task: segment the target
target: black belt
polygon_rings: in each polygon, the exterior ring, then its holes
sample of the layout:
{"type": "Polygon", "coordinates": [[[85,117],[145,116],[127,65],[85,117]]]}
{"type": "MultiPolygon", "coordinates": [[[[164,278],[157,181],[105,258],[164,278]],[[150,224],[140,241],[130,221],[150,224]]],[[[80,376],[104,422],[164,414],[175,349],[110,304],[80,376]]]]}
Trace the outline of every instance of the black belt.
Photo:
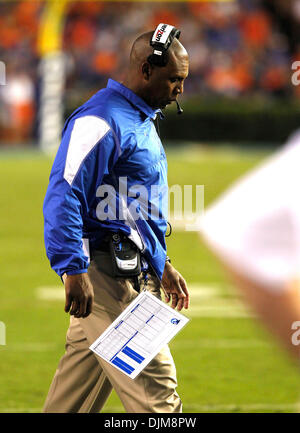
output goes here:
{"type": "Polygon", "coordinates": [[[97,245],[97,248],[94,248],[93,251],[110,252],[109,244],[105,242],[104,242],[99,245],[97,245]]]}
{"type": "Polygon", "coordinates": [[[90,249],[90,259],[93,259],[95,253],[96,255],[97,253],[98,252],[104,252],[110,254],[110,252],[109,243],[104,240],[104,241],[102,240],[97,246],[90,249]]]}

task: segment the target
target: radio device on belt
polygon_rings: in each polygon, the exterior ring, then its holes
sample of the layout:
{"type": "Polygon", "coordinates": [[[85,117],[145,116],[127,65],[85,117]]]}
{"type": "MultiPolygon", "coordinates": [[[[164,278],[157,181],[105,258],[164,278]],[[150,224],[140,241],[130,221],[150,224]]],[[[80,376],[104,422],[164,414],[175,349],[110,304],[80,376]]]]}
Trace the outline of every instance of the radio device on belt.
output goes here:
{"type": "Polygon", "coordinates": [[[126,236],[118,233],[115,233],[111,235],[109,242],[109,246],[111,255],[113,271],[115,277],[131,278],[137,276],[141,273],[141,263],[140,252],[135,244],[126,236]]]}

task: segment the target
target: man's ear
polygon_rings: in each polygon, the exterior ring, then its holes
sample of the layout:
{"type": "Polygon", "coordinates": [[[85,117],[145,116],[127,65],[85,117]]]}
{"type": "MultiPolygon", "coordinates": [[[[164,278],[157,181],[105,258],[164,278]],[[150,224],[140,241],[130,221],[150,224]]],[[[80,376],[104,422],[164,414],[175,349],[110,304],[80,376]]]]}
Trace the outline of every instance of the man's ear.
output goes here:
{"type": "Polygon", "coordinates": [[[152,67],[149,62],[144,62],[142,65],[142,72],[144,79],[148,81],[149,80],[151,75],[152,75],[152,67]]]}

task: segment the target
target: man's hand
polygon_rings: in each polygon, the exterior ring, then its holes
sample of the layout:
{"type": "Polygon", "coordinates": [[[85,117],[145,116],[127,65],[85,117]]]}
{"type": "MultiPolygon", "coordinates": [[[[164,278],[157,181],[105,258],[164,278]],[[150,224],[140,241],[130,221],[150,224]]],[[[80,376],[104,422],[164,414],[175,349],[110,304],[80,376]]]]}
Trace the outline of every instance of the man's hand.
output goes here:
{"type": "Polygon", "coordinates": [[[92,309],[94,294],[93,288],[87,273],[80,274],[70,275],[65,275],[64,281],[65,287],[66,300],[65,305],[65,313],[70,311],[70,315],[73,315],[77,318],[85,318],[91,313],[92,309]]]}
{"type": "Polygon", "coordinates": [[[184,279],[178,271],[168,262],[166,262],[162,279],[162,283],[165,294],[167,304],[172,298],[171,307],[175,309],[177,305],[178,312],[184,307],[186,310],[189,306],[189,293],[184,279]]]}

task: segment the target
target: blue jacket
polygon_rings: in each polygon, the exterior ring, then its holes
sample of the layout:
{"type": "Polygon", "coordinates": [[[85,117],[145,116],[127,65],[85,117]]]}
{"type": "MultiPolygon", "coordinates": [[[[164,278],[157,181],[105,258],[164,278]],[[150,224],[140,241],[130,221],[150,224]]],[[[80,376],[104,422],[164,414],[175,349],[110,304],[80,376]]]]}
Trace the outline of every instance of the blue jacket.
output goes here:
{"type": "Polygon", "coordinates": [[[97,249],[109,231],[120,232],[128,235],[139,247],[147,261],[151,263],[158,276],[162,277],[166,254],[165,234],[167,226],[168,196],[167,187],[167,165],[165,153],[153,122],[158,112],[151,108],[138,96],[120,83],[110,79],[106,88],[99,91],[68,118],[63,129],[62,138],[52,169],[43,208],[45,225],[44,232],[46,251],[52,267],[59,276],[86,272],[89,265],[89,250],[97,249]]]}

